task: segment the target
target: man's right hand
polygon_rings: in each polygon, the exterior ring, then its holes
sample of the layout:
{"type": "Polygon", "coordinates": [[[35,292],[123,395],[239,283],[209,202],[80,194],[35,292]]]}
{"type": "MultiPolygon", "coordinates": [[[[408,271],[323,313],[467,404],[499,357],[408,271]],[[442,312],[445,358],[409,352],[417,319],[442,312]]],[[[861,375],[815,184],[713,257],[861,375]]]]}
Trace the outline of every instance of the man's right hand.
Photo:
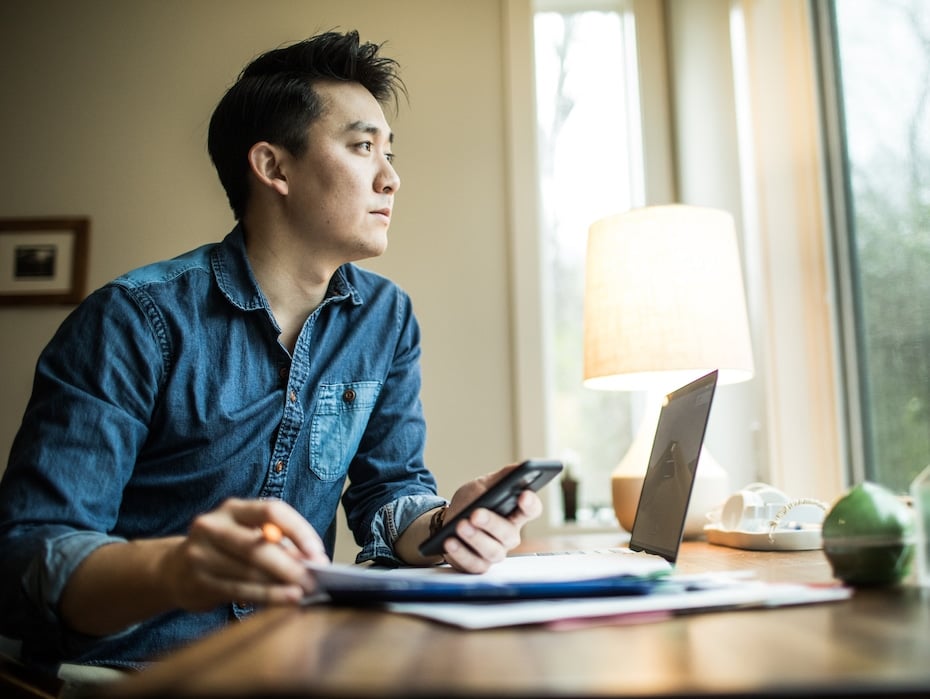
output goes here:
{"type": "Polygon", "coordinates": [[[323,543],[318,534],[302,516],[288,504],[279,500],[251,500],[229,499],[214,511],[198,516],[193,522],[188,535],[167,560],[178,599],[178,606],[191,611],[201,611],[229,601],[244,601],[259,605],[296,604],[315,589],[314,578],[304,565],[307,561],[328,562],[323,543]],[[261,528],[266,525],[273,525],[284,536],[278,541],[268,541],[261,528]]]}
{"type": "Polygon", "coordinates": [[[297,511],[283,501],[229,499],[214,511],[198,516],[192,524],[188,535],[108,544],[97,549],[85,558],[71,576],[62,594],[59,607],[63,620],[76,631],[97,636],[113,634],[158,614],[177,609],[199,612],[236,601],[258,605],[297,604],[315,589],[315,580],[305,566],[307,561],[328,562],[323,543],[315,530],[297,511]],[[279,540],[270,542],[261,529],[269,524],[280,530],[279,540]]]}

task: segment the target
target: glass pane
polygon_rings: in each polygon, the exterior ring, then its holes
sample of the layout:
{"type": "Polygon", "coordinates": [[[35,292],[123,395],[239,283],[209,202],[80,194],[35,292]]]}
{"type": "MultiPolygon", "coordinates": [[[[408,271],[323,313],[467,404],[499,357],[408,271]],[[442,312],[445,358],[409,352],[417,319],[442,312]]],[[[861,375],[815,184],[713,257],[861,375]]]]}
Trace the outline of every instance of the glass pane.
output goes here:
{"type": "Polygon", "coordinates": [[[553,361],[546,385],[552,423],[549,427],[550,451],[564,460],[579,481],[579,520],[599,520],[614,524],[609,475],[632,441],[630,394],[595,391],[582,387],[582,316],[585,256],[588,226],[601,217],[641,205],[633,194],[642,188],[638,104],[631,104],[628,95],[636,95],[635,65],[632,61],[631,15],[621,12],[619,2],[617,11],[564,12],[542,11],[535,13],[536,77],[544,274],[550,294],[543,305],[553,361]]]}
{"type": "Polygon", "coordinates": [[[837,47],[847,163],[847,188],[852,238],[849,245],[855,297],[860,384],[863,407],[866,477],[903,493],[914,476],[930,462],[930,110],[930,4],[923,0],[859,0],[834,4],[837,47]]]}

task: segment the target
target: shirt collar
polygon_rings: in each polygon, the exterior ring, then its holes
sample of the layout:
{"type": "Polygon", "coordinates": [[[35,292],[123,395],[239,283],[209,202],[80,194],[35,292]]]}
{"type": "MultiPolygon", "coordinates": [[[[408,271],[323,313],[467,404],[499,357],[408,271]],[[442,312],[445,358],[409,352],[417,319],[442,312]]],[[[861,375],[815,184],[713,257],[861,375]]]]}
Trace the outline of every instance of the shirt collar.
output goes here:
{"type": "MultiPolygon", "coordinates": [[[[268,304],[255,278],[246,253],[244,234],[241,224],[237,224],[221,243],[216,246],[212,255],[212,268],[219,288],[231,303],[243,310],[270,309],[268,304]]],[[[364,303],[357,289],[348,281],[345,268],[349,265],[344,265],[337,269],[330,282],[324,303],[350,299],[355,306],[364,303]]]]}

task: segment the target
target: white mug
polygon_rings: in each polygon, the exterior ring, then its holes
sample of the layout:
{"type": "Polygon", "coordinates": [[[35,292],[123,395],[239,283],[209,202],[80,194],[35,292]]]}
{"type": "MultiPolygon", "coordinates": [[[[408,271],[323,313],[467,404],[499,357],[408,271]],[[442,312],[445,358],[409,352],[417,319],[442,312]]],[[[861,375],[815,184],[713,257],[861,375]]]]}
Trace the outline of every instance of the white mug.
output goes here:
{"type": "Polygon", "coordinates": [[[726,530],[760,531],[767,526],[777,512],[788,500],[787,496],[779,490],[765,483],[752,483],[729,497],[724,504],[721,513],[721,524],[726,530]]]}

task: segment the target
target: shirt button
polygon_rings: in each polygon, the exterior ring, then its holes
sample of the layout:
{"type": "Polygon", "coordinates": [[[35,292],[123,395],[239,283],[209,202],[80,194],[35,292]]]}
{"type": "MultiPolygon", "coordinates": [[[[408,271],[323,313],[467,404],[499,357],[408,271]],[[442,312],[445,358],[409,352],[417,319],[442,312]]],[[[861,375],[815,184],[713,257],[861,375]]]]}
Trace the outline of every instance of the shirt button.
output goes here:
{"type": "Polygon", "coordinates": [[[278,371],[279,378],[283,380],[287,379],[289,375],[289,366],[281,366],[278,371]]]}
{"type": "Polygon", "coordinates": [[[356,392],[350,388],[345,390],[342,397],[344,402],[348,403],[352,403],[356,397],[356,392]]]}
{"type": "Polygon", "coordinates": [[[289,398],[292,403],[297,401],[297,397],[296,392],[292,391],[291,391],[289,395],[289,398]]]}
{"type": "Polygon", "coordinates": [[[279,473],[284,469],[284,465],[282,461],[278,461],[274,466],[275,473],[279,473]]]}

